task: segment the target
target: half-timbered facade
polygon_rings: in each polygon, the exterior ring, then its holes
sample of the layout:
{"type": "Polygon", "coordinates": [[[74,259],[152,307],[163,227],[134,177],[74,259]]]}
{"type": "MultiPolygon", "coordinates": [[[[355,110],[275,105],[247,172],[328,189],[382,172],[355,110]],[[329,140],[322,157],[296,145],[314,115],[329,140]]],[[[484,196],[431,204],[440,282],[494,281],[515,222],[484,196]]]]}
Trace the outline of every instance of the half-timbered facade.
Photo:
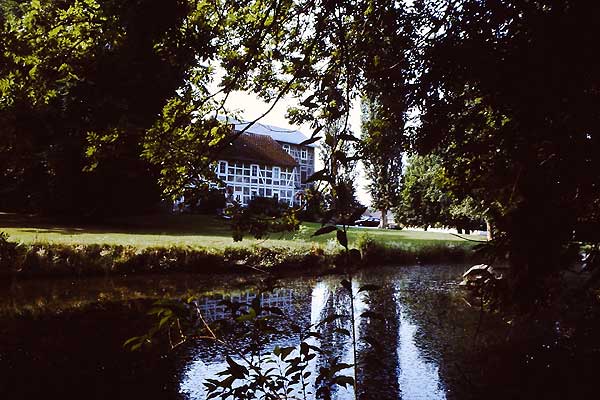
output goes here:
{"type": "MultiPolygon", "coordinates": [[[[305,183],[306,178],[314,173],[315,155],[314,145],[301,145],[308,138],[299,131],[283,129],[268,125],[257,123],[246,129],[222,154],[216,166],[216,173],[226,187],[227,194],[240,204],[246,206],[253,197],[268,197],[275,198],[290,205],[298,204],[301,200],[303,192],[310,184],[305,183]]],[[[241,131],[248,126],[243,123],[232,124],[235,131],[241,131]]]]}

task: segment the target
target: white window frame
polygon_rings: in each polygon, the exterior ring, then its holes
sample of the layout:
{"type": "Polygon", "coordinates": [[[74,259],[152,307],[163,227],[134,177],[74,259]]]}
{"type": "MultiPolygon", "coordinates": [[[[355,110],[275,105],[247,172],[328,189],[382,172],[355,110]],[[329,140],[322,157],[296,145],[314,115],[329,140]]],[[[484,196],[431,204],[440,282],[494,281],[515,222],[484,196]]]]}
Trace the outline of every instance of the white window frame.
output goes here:
{"type": "Polygon", "coordinates": [[[279,167],[273,167],[273,171],[272,178],[275,180],[279,180],[280,178],[281,172],[281,168],[279,167]]]}
{"type": "Polygon", "coordinates": [[[228,166],[228,162],[226,161],[220,160],[218,164],[218,173],[221,174],[227,174],[228,166]],[[221,167],[223,166],[224,171],[221,171],[221,167]]]}
{"type": "Polygon", "coordinates": [[[308,150],[303,148],[302,150],[301,148],[300,157],[303,161],[304,160],[308,159],[308,150]]]}
{"type": "Polygon", "coordinates": [[[291,153],[291,149],[289,144],[283,144],[282,146],[284,151],[285,151],[289,154],[291,153]]]}
{"type": "Polygon", "coordinates": [[[259,165],[255,164],[251,164],[250,167],[250,176],[253,177],[258,177],[260,174],[260,169],[259,165]]]}

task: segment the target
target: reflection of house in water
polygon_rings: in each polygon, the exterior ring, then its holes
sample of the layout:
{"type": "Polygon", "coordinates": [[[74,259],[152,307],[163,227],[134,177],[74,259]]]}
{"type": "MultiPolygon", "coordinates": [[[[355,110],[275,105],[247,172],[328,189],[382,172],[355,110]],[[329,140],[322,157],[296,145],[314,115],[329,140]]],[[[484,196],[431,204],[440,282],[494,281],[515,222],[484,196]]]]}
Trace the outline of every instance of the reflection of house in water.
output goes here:
{"type": "MultiPolygon", "coordinates": [[[[245,303],[249,304],[256,298],[257,294],[253,292],[241,292],[237,293],[233,292],[232,293],[222,294],[201,298],[197,300],[197,306],[204,317],[209,320],[214,320],[227,318],[231,316],[231,311],[222,300],[229,300],[235,303],[245,303]]],[[[270,293],[260,293],[261,305],[264,307],[276,307],[281,309],[286,315],[290,315],[293,311],[293,299],[294,291],[291,289],[277,289],[270,293]]]]}
{"type": "MultiPolygon", "coordinates": [[[[374,278],[369,275],[365,281],[359,276],[352,281],[355,294],[363,284],[383,282],[381,289],[367,295],[356,296],[354,303],[355,310],[358,364],[369,369],[359,373],[358,380],[363,390],[358,399],[394,399],[417,400],[424,399],[445,400],[447,389],[440,373],[439,361],[432,347],[431,330],[440,328],[442,324],[429,324],[436,305],[443,304],[425,295],[435,289],[430,289],[424,294],[420,287],[413,287],[412,275],[405,272],[392,274],[387,273],[382,277],[374,278]],[[358,317],[367,311],[384,314],[384,319],[358,317]],[[419,298],[420,313],[407,299],[419,298]],[[376,338],[367,343],[367,338],[376,338]]],[[[340,288],[339,277],[335,276],[315,282],[300,282],[291,289],[281,289],[261,295],[262,305],[280,308],[291,319],[302,326],[318,325],[319,336],[311,336],[304,340],[309,344],[332,352],[328,354],[319,354],[308,362],[307,372],[311,372],[306,391],[315,393],[314,381],[322,367],[327,367],[331,354],[341,362],[352,365],[354,360],[352,340],[338,328],[347,329],[349,333],[352,328],[349,318],[339,318],[330,323],[320,324],[327,316],[347,314],[351,305],[348,295],[340,288]]],[[[207,379],[222,379],[219,373],[230,367],[222,353],[204,342],[194,349],[193,359],[183,370],[180,391],[191,399],[206,399],[207,394],[203,382],[207,379]]],[[[220,302],[225,299],[241,303],[251,303],[257,293],[245,292],[223,294],[201,299],[199,305],[202,313],[212,319],[227,317],[231,314],[220,302]]],[[[272,335],[272,341],[263,349],[265,354],[271,352],[275,346],[296,348],[292,357],[298,354],[300,340],[298,334],[272,335]]],[[[458,275],[443,269],[434,269],[426,278],[431,282],[451,282],[458,275]]],[[[332,398],[339,400],[355,399],[352,387],[335,386],[332,398]]],[[[339,374],[353,376],[352,368],[344,368],[339,374]]],[[[447,297],[450,293],[440,292],[439,296],[447,297]]],[[[261,366],[267,369],[273,366],[267,363],[261,366]]],[[[237,362],[244,363],[238,358],[232,356],[237,362]]],[[[447,344],[442,342],[433,345],[439,346],[447,344]]]]}

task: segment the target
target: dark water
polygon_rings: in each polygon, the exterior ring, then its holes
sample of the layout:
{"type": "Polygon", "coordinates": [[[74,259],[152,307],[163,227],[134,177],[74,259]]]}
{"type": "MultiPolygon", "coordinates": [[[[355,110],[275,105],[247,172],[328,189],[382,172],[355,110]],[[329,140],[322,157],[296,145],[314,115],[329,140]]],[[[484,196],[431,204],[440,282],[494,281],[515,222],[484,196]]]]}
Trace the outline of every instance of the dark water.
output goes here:
{"type": "MultiPolygon", "coordinates": [[[[95,399],[146,398],[205,399],[203,381],[226,368],[225,355],[213,346],[201,341],[190,342],[171,351],[165,339],[140,352],[128,352],[121,346],[127,338],[146,332],[155,321],[145,314],[155,300],[200,293],[198,305],[207,319],[220,319],[229,313],[220,302],[223,298],[244,302],[261,295],[262,305],[278,307],[300,324],[313,324],[334,313],[345,313],[349,308],[349,301],[340,286],[341,276],[281,278],[277,281],[275,290],[259,294],[258,286],[261,277],[240,278],[226,276],[204,277],[180,275],[113,279],[55,280],[12,283],[0,288],[0,399],[76,398],[95,399]]],[[[355,305],[357,330],[360,398],[368,399],[595,398],[596,365],[600,360],[596,326],[565,319],[563,315],[541,314],[526,321],[511,320],[498,314],[483,314],[469,306],[457,284],[465,266],[439,265],[374,269],[357,274],[353,282],[356,291],[363,284],[378,284],[382,289],[358,296],[355,305]],[[383,314],[383,319],[359,318],[365,310],[383,314]],[[369,338],[375,338],[378,345],[369,344],[369,338]]],[[[346,336],[335,333],[335,328],[351,328],[350,321],[337,322],[323,331],[322,339],[312,338],[314,345],[332,349],[340,360],[350,364],[354,362],[351,342],[346,336]]],[[[299,346],[299,339],[291,333],[278,336],[272,346],[299,346]]],[[[338,399],[354,398],[352,389],[336,388],[333,394],[338,399]]],[[[315,373],[324,361],[316,357],[308,367],[315,373]]],[[[341,371],[351,375],[352,369],[341,371]]]]}

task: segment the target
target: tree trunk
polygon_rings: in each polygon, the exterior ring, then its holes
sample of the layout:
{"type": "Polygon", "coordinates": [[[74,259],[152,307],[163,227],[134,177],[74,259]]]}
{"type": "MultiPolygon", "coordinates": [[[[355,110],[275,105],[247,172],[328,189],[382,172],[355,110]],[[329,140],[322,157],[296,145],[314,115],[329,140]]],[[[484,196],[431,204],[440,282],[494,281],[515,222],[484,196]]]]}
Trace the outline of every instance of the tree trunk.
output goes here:
{"type": "Polygon", "coordinates": [[[381,211],[381,217],[379,227],[380,229],[384,229],[388,227],[387,210],[383,209],[379,211],[381,211]]]}
{"type": "Polygon", "coordinates": [[[463,232],[462,228],[458,227],[455,229],[457,229],[457,233],[460,234],[464,233],[463,232]]]}
{"type": "Polygon", "coordinates": [[[489,219],[485,219],[487,232],[487,238],[488,240],[492,240],[493,238],[493,230],[492,225],[489,219]]]}

